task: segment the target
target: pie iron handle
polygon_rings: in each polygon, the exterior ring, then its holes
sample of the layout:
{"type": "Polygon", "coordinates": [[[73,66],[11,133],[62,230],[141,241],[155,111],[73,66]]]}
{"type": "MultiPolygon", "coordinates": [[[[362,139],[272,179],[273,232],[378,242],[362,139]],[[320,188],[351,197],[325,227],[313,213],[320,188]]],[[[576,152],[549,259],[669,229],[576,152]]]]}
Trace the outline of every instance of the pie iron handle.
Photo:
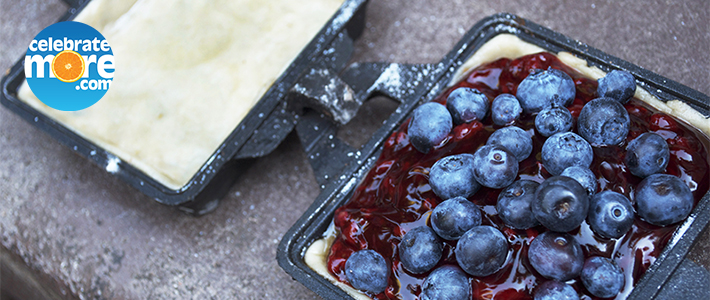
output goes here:
{"type": "MultiPolygon", "coordinates": [[[[423,64],[368,63],[354,63],[338,74],[321,61],[305,73],[289,91],[287,101],[290,109],[298,114],[296,130],[305,152],[313,169],[317,181],[322,189],[333,179],[340,176],[343,169],[348,164],[357,163],[361,156],[359,151],[336,137],[338,126],[348,123],[356,114],[361,105],[370,98],[377,96],[386,96],[400,103],[398,107],[407,106],[418,99],[413,98],[415,89],[426,75],[433,69],[435,65],[423,64]]],[[[390,117],[385,123],[392,122],[390,117]]]]}

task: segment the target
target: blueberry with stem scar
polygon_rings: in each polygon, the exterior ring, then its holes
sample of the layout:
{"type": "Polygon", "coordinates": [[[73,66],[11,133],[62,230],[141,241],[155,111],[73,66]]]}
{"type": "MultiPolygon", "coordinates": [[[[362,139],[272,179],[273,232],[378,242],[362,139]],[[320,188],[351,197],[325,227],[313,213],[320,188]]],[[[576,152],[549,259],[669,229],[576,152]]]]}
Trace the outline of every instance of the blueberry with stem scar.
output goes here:
{"type": "Polygon", "coordinates": [[[568,109],[554,105],[544,109],[537,114],[534,121],[535,127],[540,134],[545,137],[548,137],[557,133],[570,131],[573,123],[573,119],[571,114],[568,109]]]}
{"type": "Polygon", "coordinates": [[[579,276],[582,270],[584,261],[584,256],[580,244],[570,235],[566,233],[560,233],[549,231],[537,236],[530,244],[528,251],[528,257],[531,265],[543,277],[560,281],[566,281],[579,276]]]}
{"type": "Polygon", "coordinates": [[[433,230],[427,226],[420,226],[411,230],[404,235],[398,246],[398,252],[402,265],[406,270],[415,274],[420,274],[431,270],[441,259],[443,246],[442,242],[433,230]]]}
{"type": "Polygon", "coordinates": [[[501,145],[494,144],[492,145],[485,145],[479,148],[474,154],[473,169],[474,167],[474,178],[482,185],[491,188],[502,188],[512,183],[517,176],[519,168],[517,159],[513,153],[501,145]]]}
{"type": "Polygon", "coordinates": [[[589,207],[589,198],[585,189],[575,180],[571,178],[563,176],[557,176],[546,179],[536,190],[535,196],[532,202],[532,212],[536,219],[544,226],[552,231],[561,232],[568,232],[579,226],[587,216],[589,207]]]}
{"type": "Polygon", "coordinates": [[[518,100],[514,95],[505,93],[507,94],[501,94],[496,97],[491,104],[491,117],[494,124],[501,126],[507,125],[512,123],[520,116],[522,112],[522,108],[518,100]]]}
{"type": "Polygon", "coordinates": [[[598,98],[586,103],[580,112],[577,123],[579,135],[586,139],[591,145],[596,146],[619,145],[625,140],[629,132],[630,120],[628,113],[622,104],[615,100],[610,98],[598,98]]]}
{"type": "Polygon", "coordinates": [[[429,183],[435,194],[444,200],[456,197],[462,197],[467,198],[471,196],[479,190],[480,185],[474,178],[473,164],[474,158],[472,154],[465,153],[455,155],[447,156],[440,159],[432,166],[429,172],[429,183]]]}
{"type": "Polygon", "coordinates": [[[644,220],[649,223],[660,226],[665,226],[679,222],[687,218],[692,210],[694,202],[692,193],[687,185],[682,180],[675,176],[667,174],[653,174],[642,180],[638,185],[635,194],[638,215],[644,220]]]}
{"type": "Polygon", "coordinates": [[[593,196],[590,202],[590,207],[588,215],[588,222],[592,230],[603,238],[620,238],[630,230],[633,224],[635,214],[630,200],[623,195],[616,192],[607,190],[599,193],[593,196]]]}
{"type": "Polygon", "coordinates": [[[530,180],[518,180],[501,191],[496,205],[496,209],[501,220],[509,227],[517,229],[527,229],[536,226],[540,224],[532,213],[531,204],[535,197],[536,190],[539,185],[538,183],[530,180]]]}
{"type": "Polygon", "coordinates": [[[516,158],[519,163],[529,157],[533,149],[533,144],[532,137],[524,130],[515,126],[507,126],[509,127],[504,127],[493,132],[487,141],[486,145],[497,144],[503,146],[511,152],[516,158]]]}

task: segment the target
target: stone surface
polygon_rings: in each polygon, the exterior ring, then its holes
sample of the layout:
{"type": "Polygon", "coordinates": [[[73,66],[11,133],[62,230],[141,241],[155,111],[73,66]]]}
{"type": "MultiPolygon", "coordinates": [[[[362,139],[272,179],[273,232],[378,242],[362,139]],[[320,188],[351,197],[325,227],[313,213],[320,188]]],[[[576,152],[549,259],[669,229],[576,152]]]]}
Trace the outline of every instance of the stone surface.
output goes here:
{"type": "MultiPolygon", "coordinates": [[[[160,204],[134,190],[5,109],[0,107],[0,242],[6,251],[26,264],[56,294],[66,298],[101,299],[315,299],[316,295],[291,278],[277,266],[275,255],[277,242],[319,193],[318,185],[295,135],[290,135],[280,147],[245,170],[216,211],[198,219],[160,204]]],[[[642,6],[635,1],[480,1],[372,0],[368,8],[367,29],[356,45],[354,61],[385,61],[403,63],[436,63],[474,23],[484,17],[499,12],[511,12],[707,94],[710,90],[710,77],[699,75],[710,73],[710,29],[710,9],[704,0],[684,1],[648,0],[642,6]]],[[[0,70],[5,71],[23,54],[32,37],[63,14],[67,7],[58,0],[0,0],[0,70]]],[[[338,134],[353,143],[363,143],[380,123],[381,114],[361,113],[338,134]]],[[[694,247],[690,258],[707,268],[710,264],[707,230],[694,247]]],[[[382,101],[362,111],[380,111],[380,107],[392,109],[391,103],[382,101]]]]}
{"type": "Polygon", "coordinates": [[[707,270],[700,266],[689,260],[684,260],[674,272],[672,277],[664,286],[657,296],[658,299],[710,299],[710,275],[707,270]],[[698,276],[698,274],[703,274],[704,272],[705,276],[698,276]]]}

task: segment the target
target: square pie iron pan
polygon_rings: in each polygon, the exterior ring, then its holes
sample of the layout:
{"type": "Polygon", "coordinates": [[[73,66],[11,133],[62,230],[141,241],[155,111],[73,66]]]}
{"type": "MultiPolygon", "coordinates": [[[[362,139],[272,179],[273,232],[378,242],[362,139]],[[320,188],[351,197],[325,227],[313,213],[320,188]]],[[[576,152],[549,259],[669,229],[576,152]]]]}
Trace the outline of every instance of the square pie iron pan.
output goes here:
{"type": "MultiPolygon", "coordinates": [[[[308,267],[304,261],[304,253],[311,243],[320,238],[331,222],[335,210],[347,202],[358,184],[377,160],[384,142],[409,116],[412,110],[420,104],[430,101],[445,89],[456,69],[483,44],[500,33],[514,34],[523,40],[555,53],[565,51],[586,60],[590,66],[595,66],[607,72],[616,69],[626,70],[635,76],[637,83],[662,101],[677,99],[686,102],[704,115],[709,116],[710,98],[706,95],[617,58],[514,15],[503,13],[488,17],[477,23],[439,63],[426,65],[376,64],[353,64],[338,76],[330,79],[348,85],[359,99],[367,99],[376,95],[385,95],[399,102],[398,107],[365,145],[356,150],[333,138],[336,126],[330,119],[316,113],[307,113],[300,118],[296,128],[322,189],[321,193],[303,215],[284,236],[278,247],[277,258],[280,266],[296,280],[326,299],[352,299],[348,294],[308,267]]],[[[709,272],[705,269],[684,258],[698,236],[710,220],[710,192],[703,197],[689,217],[679,226],[669,243],[633,290],[630,299],[642,299],[665,298],[669,295],[694,298],[699,288],[706,290],[710,282],[709,272]],[[684,278],[693,278],[706,283],[705,287],[694,285],[684,278]],[[680,276],[671,276],[677,268],[680,276]]],[[[300,93],[303,89],[295,92],[295,98],[308,98],[308,92],[300,93]]],[[[327,82],[329,77],[324,75],[311,81],[316,82],[327,82]]]]}
{"type": "MultiPolygon", "coordinates": [[[[213,210],[238,176],[254,158],[264,156],[276,148],[294,128],[297,117],[295,113],[288,109],[285,100],[289,90],[304,74],[308,74],[317,64],[320,69],[340,71],[345,67],[353,51],[353,41],[360,36],[364,28],[364,16],[367,0],[345,0],[340,8],[253,107],[248,114],[215,151],[186,185],[177,190],[166,187],[127,162],[118,160],[116,156],[82,137],[18,99],[17,92],[25,78],[23,66],[24,54],[2,79],[0,101],[5,106],[31,124],[46,132],[52,137],[92,162],[103,168],[113,164],[107,171],[160,203],[177,207],[191,214],[199,215],[213,210]]],[[[64,0],[70,6],[65,15],[60,18],[58,22],[72,20],[90,2],[86,0],[64,0]]]]}

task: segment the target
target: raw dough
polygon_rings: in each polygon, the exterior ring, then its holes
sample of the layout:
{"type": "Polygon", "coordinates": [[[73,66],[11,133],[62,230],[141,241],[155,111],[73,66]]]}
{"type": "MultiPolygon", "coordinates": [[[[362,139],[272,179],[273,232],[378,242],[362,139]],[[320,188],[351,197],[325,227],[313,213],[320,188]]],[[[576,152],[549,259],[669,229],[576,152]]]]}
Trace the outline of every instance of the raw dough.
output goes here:
{"type": "Polygon", "coordinates": [[[306,1],[268,0],[94,0],[74,19],[92,26],[104,35],[111,46],[115,57],[115,77],[105,96],[90,108],[76,112],[63,112],[47,107],[34,96],[25,81],[19,90],[19,98],[70,129],[139,169],[167,187],[177,190],[184,186],[235,128],[261,96],[342,4],[343,0],[310,0],[306,1]]]}

